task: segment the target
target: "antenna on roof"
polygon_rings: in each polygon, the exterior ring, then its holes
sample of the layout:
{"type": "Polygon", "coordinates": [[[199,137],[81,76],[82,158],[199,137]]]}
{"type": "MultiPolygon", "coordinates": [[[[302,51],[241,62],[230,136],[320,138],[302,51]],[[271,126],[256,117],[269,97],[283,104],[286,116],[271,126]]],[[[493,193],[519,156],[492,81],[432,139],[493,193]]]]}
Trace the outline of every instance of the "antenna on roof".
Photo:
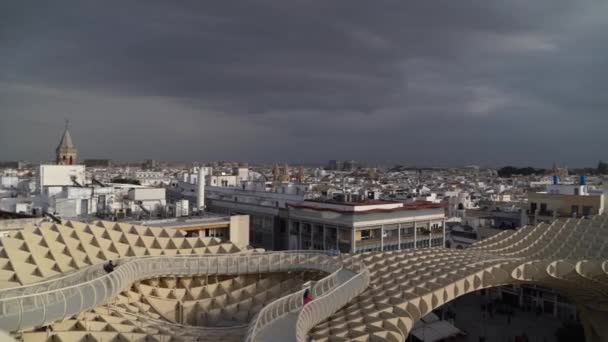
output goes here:
{"type": "Polygon", "coordinates": [[[67,131],[69,124],[69,119],[66,118],[65,121],[65,128],[67,131]]]}

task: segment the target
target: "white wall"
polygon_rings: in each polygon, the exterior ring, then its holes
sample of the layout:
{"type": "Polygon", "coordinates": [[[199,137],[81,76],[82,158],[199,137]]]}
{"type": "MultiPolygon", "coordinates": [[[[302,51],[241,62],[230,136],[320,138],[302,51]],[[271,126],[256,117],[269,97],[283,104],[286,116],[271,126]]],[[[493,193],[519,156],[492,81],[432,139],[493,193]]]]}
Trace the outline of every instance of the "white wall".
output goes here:
{"type": "Polygon", "coordinates": [[[239,182],[248,181],[249,179],[249,169],[247,168],[239,167],[237,171],[238,179],[239,182]]]}
{"type": "Polygon", "coordinates": [[[160,200],[164,201],[166,199],[165,188],[137,188],[129,190],[129,199],[136,201],[151,201],[160,200]]]}
{"type": "Polygon", "coordinates": [[[8,189],[13,188],[17,188],[19,183],[19,180],[17,176],[0,176],[0,188],[6,188],[8,189]]]}
{"type": "Polygon", "coordinates": [[[85,165],[40,165],[39,183],[40,189],[47,186],[74,186],[72,179],[73,177],[79,184],[84,184],[86,180],[85,169],[85,165]]]}
{"type": "Polygon", "coordinates": [[[243,248],[249,245],[250,219],[250,215],[234,215],[230,217],[230,241],[240,248],[243,248]]]}
{"type": "Polygon", "coordinates": [[[209,176],[209,184],[207,184],[211,186],[224,187],[234,187],[239,183],[238,180],[238,176],[234,175],[218,175],[216,176],[209,176]],[[226,183],[223,186],[222,183],[226,183]]]}

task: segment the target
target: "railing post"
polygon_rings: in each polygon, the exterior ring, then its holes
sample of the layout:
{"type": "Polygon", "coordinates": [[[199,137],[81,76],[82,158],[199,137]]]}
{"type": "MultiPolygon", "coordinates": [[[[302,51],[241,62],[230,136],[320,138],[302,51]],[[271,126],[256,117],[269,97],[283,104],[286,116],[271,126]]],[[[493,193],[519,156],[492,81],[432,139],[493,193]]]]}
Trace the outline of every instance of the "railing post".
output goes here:
{"type": "Polygon", "coordinates": [[[44,296],[45,295],[41,295],[40,299],[42,304],[43,311],[43,315],[42,323],[44,323],[46,319],[47,305],[46,301],[43,300],[44,296]]]}
{"type": "MultiPolygon", "coordinates": [[[[18,330],[22,327],[21,326],[23,318],[23,304],[22,299],[18,299],[19,305],[19,316],[18,325],[16,325],[20,328],[16,330],[18,330]]],[[[64,299],[64,309],[66,304],[64,299]]]]}

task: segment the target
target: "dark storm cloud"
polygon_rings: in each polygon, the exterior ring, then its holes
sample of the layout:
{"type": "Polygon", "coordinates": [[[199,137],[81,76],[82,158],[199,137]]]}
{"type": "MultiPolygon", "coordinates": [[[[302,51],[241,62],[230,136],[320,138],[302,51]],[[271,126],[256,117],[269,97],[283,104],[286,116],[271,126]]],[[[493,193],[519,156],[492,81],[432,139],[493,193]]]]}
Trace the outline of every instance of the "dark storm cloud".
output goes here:
{"type": "Polygon", "coordinates": [[[372,1],[293,1],[265,0],[240,2],[160,1],[38,3],[14,0],[0,5],[0,142],[11,147],[0,150],[0,158],[49,158],[49,143],[55,143],[65,117],[73,119],[73,136],[87,157],[183,159],[314,160],[351,158],[375,162],[390,161],[448,164],[476,162],[493,164],[510,163],[541,165],[555,159],[574,164],[587,164],[603,157],[608,103],[603,93],[608,75],[608,53],[605,41],[607,6],[603,1],[450,1],[414,2],[388,0],[372,1]]]}

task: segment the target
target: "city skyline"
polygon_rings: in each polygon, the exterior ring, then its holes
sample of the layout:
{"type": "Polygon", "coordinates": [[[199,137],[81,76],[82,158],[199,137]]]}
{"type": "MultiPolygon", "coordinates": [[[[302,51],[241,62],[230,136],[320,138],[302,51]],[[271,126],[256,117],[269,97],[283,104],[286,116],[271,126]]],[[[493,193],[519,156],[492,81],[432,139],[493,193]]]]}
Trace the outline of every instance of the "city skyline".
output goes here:
{"type": "Polygon", "coordinates": [[[554,160],[572,167],[595,167],[605,152],[608,103],[600,90],[606,78],[608,52],[603,46],[608,4],[593,1],[554,1],[489,3],[477,1],[410,4],[385,1],[374,3],[343,1],[326,4],[298,2],[258,1],[240,5],[162,2],[41,4],[11,1],[0,4],[0,109],[0,144],[10,147],[0,151],[0,160],[51,160],[66,118],[71,120],[71,133],[83,159],[106,158],[117,160],[154,159],[172,161],[217,160],[321,162],[331,159],[353,159],[371,163],[453,166],[471,164],[549,167],[554,160]]]}

